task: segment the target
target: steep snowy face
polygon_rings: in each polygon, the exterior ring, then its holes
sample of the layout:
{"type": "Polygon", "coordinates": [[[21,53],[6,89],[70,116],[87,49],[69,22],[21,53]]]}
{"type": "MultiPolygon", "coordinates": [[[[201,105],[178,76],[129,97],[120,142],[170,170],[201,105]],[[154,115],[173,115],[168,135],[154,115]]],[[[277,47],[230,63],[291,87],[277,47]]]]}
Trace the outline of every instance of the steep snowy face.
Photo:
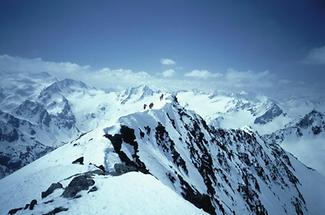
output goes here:
{"type": "Polygon", "coordinates": [[[312,111],[304,116],[300,121],[296,123],[296,126],[301,128],[304,129],[311,129],[311,130],[314,135],[318,135],[319,134],[325,130],[325,118],[324,114],[315,110],[312,111]]]}
{"type": "MultiPolygon", "coordinates": [[[[1,112],[2,116],[1,132],[1,154],[5,161],[0,164],[2,171],[0,177],[3,177],[8,174],[29,163],[59,146],[70,141],[71,138],[76,138],[80,132],[77,126],[77,120],[75,115],[72,110],[71,104],[68,99],[70,96],[84,94],[90,89],[83,83],[68,79],[60,81],[56,81],[40,91],[38,97],[35,96],[30,99],[26,98],[21,104],[12,109],[9,113],[1,112]]],[[[29,80],[35,81],[32,76],[29,80]]]]}
{"type": "Polygon", "coordinates": [[[325,175],[325,161],[324,157],[325,151],[325,117],[324,113],[319,112],[315,110],[313,110],[307,114],[299,119],[291,122],[286,125],[285,128],[279,130],[271,134],[263,136],[268,142],[273,143],[281,144],[284,149],[292,153],[296,156],[302,161],[306,164],[316,169],[325,175]]]}
{"type": "Polygon", "coordinates": [[[270,105],[272,106],[268,108],[265,113],[258,117],[254,120],[254,124],[265,124],[270,122],[277,117],[281,116],[283,114],[283,110],[276,104],[274,103],[270,105]]]}
{"type": "MultiPolygon", "coordinates": [[[[26,92],[27,95],[21,98],[21,104],[18,103],[20,100],[16,101],[15,106],[7,112],[1,111],[1,132],[0,136],[1,140],[0,152],[4,161],[0,163],[1,169],[0,178],[8,174],[29,163],[59,146],[78,136],[80,132],[76,126],[76,117],[72,111],[70,103],[65,96],[83,92],[89,88],[83,83],[67,79],[62,81],[56,81],[48,86],[41,90],[34,85],[40,78],[44,78],[44,75],[37,75],[35,74],[28,79],[24,79],[25,86],[31,86],[31,91],[26,92]],[[35,94],[27,96],[32,90],[34,93],[39,93],[37,97],[35,94]]],[[[3,103],[11,102],[6,99],[3,103]]],[[[2,107],[9,107],[5,103],[2,107]]],[[[41,83],[49,83],[45,81],[41,83]]]]}
{"type": "Polygon", "coordinates": [[[67,98],[69,96],[72,94],[84,94],[87,89],[87,87],[84,83],[75,81],[68,79],[66,79],[61,81],[55,82],[43,90],[38,97],[38,101],[43,104],[50,114],[57,116],[63,119],[63,121],[67,123],[66,126],[71,128],[75,123],[76,119],[71,110],[71,106],[67,98]]]}
{"type": "Polygon", "coordinates": [[[39,141],[46,142],[52,142],[51,138],[44,131],[40,131],[38,126],[33,124],[28,121],[17,118],[10,114],[0,111],[0,175],[0,179],[43,155],[52,150],[55,147],[49,145],[43,144],[39,141]]]}
{"type": "Polygon", "coordinates": [[[129,102],[136,102],[141,100],[146,97],[154,95],[155,93],[159,93],[159,91],[155,91],[150,88],[146,85],[140,85],[136,87],[131,87],[120,93],[119,99],[123,105],[129,102]]]}
{"type": "MultiPolygon", "coordinates": [[[[12,84],[2,85],[6,87],[0,90],[0,98],[2,102],[0,106],[0,111],[11,116],[17,120],[30,125],[33,129],[31,140],[24,138],[17,138],[10,143],[4,142],[11,130],[25,134],[24,127],[17,127],[13,130],[10,124],[2,123],[1,128],[4,132],[3,134],[0,152],[7,157],[11,157],[14,160],[19,160],[20,154],[23,152],[28,159],[23,159],[19,167],[24,166],[50,150],[69,142],[81,135],[97,128],[102,128],[114,123],[121,116],[130,114],[135,112],[161,108],[164,103],[165,99],[168,95],[152,90],[146,86],[141,86],[130,89],[124,92],[125,97],[118,92],[108,92],[90,87],[81,82],[69,79],[65,79],[60,81],[48,78],[43,82],[40,80],[45,74],[33,75],[27,79],[22,75],[24,85],[19,82],[20,78],[8,77],[3,78],[15,79],[17,84],[25,89],[28,86],[32,89],[32,95],[20,96],[20,99],[15,99],[13,104],[6,93],[15,88],[12,84]],[[43,83],[37,85],[37,81],[43,83]],[[44,144],[50,148],[43,147],[44,144]],[[26,148],[29,142],[29,149],[26,148]],[[41,148],[45,151],[41,153],[41,148]]],[[[1,164],[4,170],[0,176],[0,178],[8,174],[17,169],[8,167],[8,161],[1,164]]],[[[31,92],[27,90],[27,94],[31,92]]]]}
{"type": "Polygon", "coordinates": [[[86,91],[88,89],[90,89],[86,84],[80,81],[76,81],[72,79],[62,79],[64,80],[54,82],[53,84],[49,86],[44,90],[42,94],[44,94],[49,93],[47,94],[61,93],[66,95],[70,93],[86,91]]]}
{"type": "Polygon", "coordinates": [[[297,120],[295,120],[287,124],[284,129],[281,129],[277,131],[270,135],[266,135],[266,137],[273,139],[276,143],[280,143],[284,141],[284,139],[289,138],[300,138],[304,136],[313,136],[322,135],[325,130],[325,115],[322,113],[315,110],[312,110],[311,112],[307,114],[303,117],[297,120]]]}
{"type": "Polygon", "coordinates": [[[240,130],[232,129],[228,130],[211,128],[199,115],[180,106],[172,96],[166,100],[161,108],[149,109],[120,117],[117,123],[104,129],[97,128],[81,136],[15,172],[0,181],[0,205],[0,213],[15,212],[19,214],[42,214],[58,212],[70,214],[80,214],[89,212],[127,214],[138,214],[144,211],[150,214],[158,214],[162,212],[192,214],[231,214],[321,214],[325,209],[322,203],[325,198],[324,178],[306,167],[276,144],[266,144],[260,136],[249,129],[240,130]],[[20,195],[16,195],[18,186],[20,195]]]}
{"type": "Polygon", "coordinates": [[[211,214],[298,214],[307,214],[308,208],[300,188],[301,184],[295,173],[295,169],[291,163],[293,157],[288,154],[277,145],[268,145],[256,134],[250,130],[232,130],[216,129],[209,127],[203,119],[193,112],[188,111],[180,106],[175,101],[165,105],[163,109],[129,115],[120,118],[118,125],[105,129],[106,137],[110,140],[119,159],[112,153],[107,153],[105,166],[110,170],[127,171],[134,170],[146,173],[150,173],[196,206],[211,214]]]}
{"type": "Polygon", "coordinates": [[[177,93],[177,97],[181,104],[187,108],[194,111],[200,115],[211,125],[218,128],[241,128],[248,125],[262,134],[270,133],[284,127],[285,124],[292,120],[291,118],[287,117],[285,113],[277,102],[270,99],[264,96],[250,96],[246,94],[232,94],[220,93],[208,94],[200,92],[190,91],[186,91],[177,93]]]}

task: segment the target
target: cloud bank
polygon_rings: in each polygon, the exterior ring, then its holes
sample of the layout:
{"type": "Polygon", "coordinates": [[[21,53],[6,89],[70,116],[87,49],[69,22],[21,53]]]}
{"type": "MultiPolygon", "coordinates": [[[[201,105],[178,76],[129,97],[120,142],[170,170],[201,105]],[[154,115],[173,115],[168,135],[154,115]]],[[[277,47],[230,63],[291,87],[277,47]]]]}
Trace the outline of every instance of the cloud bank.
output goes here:
{"type": "Polygon", "coordinates": [[[221,74],[217,73],[212,73],[207,70],[192,70],[191,72],[185,73],[185,75],[183,76],[188,77],[204,79],[209,78],[214,78],[222,76],[221,74]]]}
{"type": "Polygon", "coordinates": [[[163,77],[167,78],[170,77],[174,76],[176,72],[175,71],[174,69],[169,69],[162,72],[163,77]]]}
{"type": "Polygon", "coordinates": [[[89,85],[99,88],[108,89],[123,89],[132,86],[136,86],[141,84],[145,84],[155,88],[169,90],[179,90],[198,89],[202,91],[211,92],[218,90],[236,92],[242,91],[259,93],[267,95],[285,93],[288,95],[295,93],[307,93],[310,88],[302,83],[298,84],[294,84],[288,80],[284,80],[280,79],[268,71],[257,72],[249,71],[242,71],[230,69],[222,73],[215,73],[204,70],[192,70],[189,72],[177,72],[173,69],[169,69],[159,73],[140,71],[134,71],[130,69],[117,68],[119,69],[104,68],[96,69],[88,65],[84,66],[69,62],[56,62],[46,61],[39,58],[32,59],[19,57],[14,57],[3,54],[0,58],[0,75],[6,73],[36,73],[45,72],[59,79],[69,78],[82,81],[89,85]]]}

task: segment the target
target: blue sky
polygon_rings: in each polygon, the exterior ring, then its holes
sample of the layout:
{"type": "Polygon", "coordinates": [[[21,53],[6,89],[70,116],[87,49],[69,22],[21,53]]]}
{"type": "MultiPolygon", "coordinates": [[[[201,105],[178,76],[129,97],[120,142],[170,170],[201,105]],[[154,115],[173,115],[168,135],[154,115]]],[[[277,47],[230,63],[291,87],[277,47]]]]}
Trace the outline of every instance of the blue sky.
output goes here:
{"type": "Polygon", "coordinates": [[[1,0],[0,5],[0,54],[28,58],[41,58],[46,61],[57,62],[72,62],[81,65],[90,65],[97,69],[107,67],[115,69],[122,68],[137,71],[144,71],[151,75],[169,70],[169,76],[184,77],[191,77],[209,74],[224,74],[231,70],[261,73],[265,71],[282,79],[311,82],[320,85],[325,79],[325,5],[321,0],[264,1],[256,0],[241,1],[227,0],[223,1],[209,0],[202,1],[178,0],[99,1],[67,0],[44,1],[40,0],[1,0]],[[176,63],[172,65],[161,65],[161,58],[167,58],[172,60],[176,63]]]}

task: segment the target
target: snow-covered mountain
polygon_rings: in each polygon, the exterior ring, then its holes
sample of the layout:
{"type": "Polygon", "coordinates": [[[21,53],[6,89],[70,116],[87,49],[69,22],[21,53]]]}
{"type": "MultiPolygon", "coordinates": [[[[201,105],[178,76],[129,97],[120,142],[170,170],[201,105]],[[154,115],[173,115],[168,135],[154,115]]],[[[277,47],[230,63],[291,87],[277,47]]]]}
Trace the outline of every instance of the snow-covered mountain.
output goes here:
{"type": "Polygon", "coordinates": [[[284,128],[277,131],[271,134],[265,135],[265,139],[269,142],[280,144],[284,149],[292,153],[296,156],[302,161],[306,164],[316,169],[325,175],[325,114],[315,110],[313,110],[304,116],[287,124],[284,128]]]}
{"type": "Polygon", "coordinates": [[[131,87],[120,93],[119,98],[122,104],[136,102],[141,100],[145,98],[146,97],[154,95],[155,93],[159,93],[159,91],[155,91],[149,87],[145,85],[141,85],[136,87],[131,87]]]}
{"type": "Polygon", "coordinates": [[[158,214],[163,212],[171,214],[271,214],[321,214],[325,209],[321,203],[325,201],[325,177],[302,164],[299,160],[321,172],[325,166],[323,156],[325,152],[324,142],[325,118],[323,113],[311,109],[323,107],[323,103],[292,99],[285,101],[276,100],[263,96],[218,92],[210,94],[195,90],[191,91],[165,92],[142,85],[121,91],[110,91],[93,88],[81,82],[69,79],[58,80],[45,73],[29,75],[22,74],[2,76],[0,94],[0,178],[5,177],[0,182],[0,214],[53,214],[58,212],[72,214],[101,214],[105,213],[122,214],[158,214]],[[312,162],[303,156],[315,158],[312,162]],[[281,147],[295,155],[298,159],[285,151],[281,147]],[[126,202],[121,204],[121,199],[126,202]]]}
{"type": "Polygon", "coordinates": [[[267,144],[258,134],[247,128],[243,130],[229,129],[216,129],[208,124],[197,114],[182,107],[173,96],[161,100],[161,108],[144,110],[120,117],[114,124],[102,129],[97,128],[72,142],[61,147],[10,175],[0,181],[1,190],[0,194],[1,214],[9,212],[19,214],[49,214],[61,211],[72,214],[117,213],[123,214],[136,213],[156,214],[166,210],[170,213],[191,214],[268,214],[321,214],[325,209],[321,203],[325,198],[325,187],[321,186],[325,179],[315,171],[307,168],[294,157],[275,144],[267,144]]]}
{"type": "MultiPolygon", "coordinates": [[[[1,169],[0,178],[40,157],[50,151],[66,143],[72,138],[76,138],[80,133],[76,123],[76,117],[72,111],[71,105],[66,96],[72,96],[86,88],[86,84],[67,79],[62,81],[55,81],[51,84],[43,89],[33,88],[33,92],[38,92],[40,94],[31,96],[28,93],[25,97],[21,96],[21,104],[16,102],[14,106],[9,98],[13,96],[9,94],[0,106],[8,112],[1,112],[1,147],[1,155],[5,161],[0,164],[1,169]],[[12,109],[6,109],[9,105],[12,109]],[[10,165],[14,163],[17,165],[10,165]]],[[[30,82],[33,83],[38,79],[31,79],[34,77],[29,77],[30,82]]]]}
{"type": "Polygon", "coordinates": [[[239,94],[219,93],[210,94],[206,93],[191,91],[186,91],[177,93],[178,99],[182,105],[198,113],[210,124],[216,127],[229,128],[240,128],[248,125],[262,134],[269,133],[283,127],[284,125],[292,120],[281,107],[281,104],[265,96],[253,96],[243,93],[239,94]]]}
{"type": "MultiPolygon", "coordinates": [[[[6,88],[0,108],[1,114],[1,120],[0,135],[1,139],[0,152],[1,159],[0,166],[0,179],[45,154],[50,151],[100,126],[104,123],[112,123],[121,116],[134,112],[144,110],[144,104],[149,108],[159,108],[159,103],[161,94],[152,90],[146,86],[135,87],[122,92],[109,92],[91,87],[81,82],[69,79],[59,80],[49,77],[45,74],[24,77],[24,75],[21,82],[18,77],[15,83],[26,88],[30,83],[33,94],[19,95],[19,99],[10,99],[15,95],[9,92],[13,88],[12,84],[2,85],[6,88]],[[43,84],[37,84],[43,76],[48,77],[43,84]],[[151,102],[155,102],[155,107],[150,106],[151,102]]],[[[15,79],[10,76],[10,80],[15,79]]]]}

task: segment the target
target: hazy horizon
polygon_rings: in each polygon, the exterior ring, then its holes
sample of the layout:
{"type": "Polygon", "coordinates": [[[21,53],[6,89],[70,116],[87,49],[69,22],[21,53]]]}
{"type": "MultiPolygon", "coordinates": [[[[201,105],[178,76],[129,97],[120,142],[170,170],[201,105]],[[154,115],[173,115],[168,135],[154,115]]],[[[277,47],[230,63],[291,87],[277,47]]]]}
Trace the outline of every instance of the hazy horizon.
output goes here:
{"type": "Polygon", "coordinates": [[[103,1],[63,1],[47,2],[34,0],[30,1],[0,1],[0,67],[2,71],[23,72],[23,67],[18,68],[17,61],[27,70],[55,71],[56,76],[80,79],[88,73],[97,76],[96,80],[86,78],[91,85],[101,87],[110,79],[115,78],[116,83],[125,86],[136,83],[175,88],[179,86],[199,88],[206,90],[222,89],[238,91],[242,90],[264,92],[268,94],[274,93],[275,88],[280,95],[301,94],[322,96],[324,90],[323,83],[325,79],[325,5],[320,1],[274,1],[270,2],[250,1],[246,2],[224,1],[206,1],[200,4],[196,1],[103,1]],[[71,70],[85,75],[71,75],[71,70]]]}

